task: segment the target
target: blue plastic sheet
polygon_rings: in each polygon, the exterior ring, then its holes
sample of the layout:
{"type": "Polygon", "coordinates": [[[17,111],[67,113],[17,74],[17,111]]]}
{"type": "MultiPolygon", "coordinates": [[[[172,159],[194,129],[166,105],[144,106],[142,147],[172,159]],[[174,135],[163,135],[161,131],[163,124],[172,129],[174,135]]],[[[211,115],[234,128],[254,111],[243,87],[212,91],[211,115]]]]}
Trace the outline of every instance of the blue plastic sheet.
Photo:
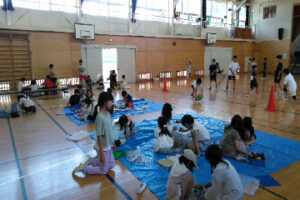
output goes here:
{"type": "MultiPolygon", "coordinates": [[[[162,109],[163,105],[163,104],[156,102],[151,101],[143,99],[135,99],[137,100],[133,100],[134,105],[132,109],[131,110],[127,110],[115,111],[112,116],[113,119],[117,119],[121,116],[125,114],[129,114],[133,116],[136,115],[140,115],[144,114],[158,111],[162,109]],[[141,111],[138,110],[142,108],[146,105],[147,105],[147,107],[141,111]]],[[[74,114],[73,110],[78,110],[81,108],[81,104],[76,105],[64,108],[64,112],[67,117],[78,126],[83,125],[89,124],[93,122],[92,120],[82,121],[78,119],[74,116],[74,114]]],[[[118,103],[122,102],[120,101],[116,102],[118,103]]]]}
{"type": "MultiPolygon", "coordinates": [[[[255,130],[257,137],[255,144],[251,145],[250,150],[264,153],[266,158],[264,166],[256,165],[252,163],[241,162],[225,157],[228,160],[233,164],[239,173],[252,177],[256,177],[261,180],[261,184],[265,186],[278,185],[278,182],[273,179],[270,174],[300,159],[300,142],[279,136],[264,132],[259,130],[255,130]]],[[[147,186],[158,198],[163,199],[165,195],[167,181],[169,173],[167,169],[157,164],[156,161],[166,157],[166,155],[154,153],[152,149],[155,143],[154,130],[157,126],[157,120],[145,120],[136,124],[136,133],[128,139],[124,145],[118,148],[118,150],[135,150],[139,146],[143,154],[144,155],[154,157],[151,163],[147,165],[129,162],[125,156],[119,159],[137,178],[146,183],[147,186]]],[[[228,122],[205,116],[189,113],[197,120],[209,130],[212,140],[215,142],[220,139],[223,133],[224,125],[228,123],[228,122]]],[[[200,169],[195,169],[193,173],[196,182],[203,184],[207,182],[211,181],[211,177],[210,166],[203,156],[196,159],[200,169]]],[[[172,120],[180,120],[183,114],[178,115],[174,115],[172,120]]]]}

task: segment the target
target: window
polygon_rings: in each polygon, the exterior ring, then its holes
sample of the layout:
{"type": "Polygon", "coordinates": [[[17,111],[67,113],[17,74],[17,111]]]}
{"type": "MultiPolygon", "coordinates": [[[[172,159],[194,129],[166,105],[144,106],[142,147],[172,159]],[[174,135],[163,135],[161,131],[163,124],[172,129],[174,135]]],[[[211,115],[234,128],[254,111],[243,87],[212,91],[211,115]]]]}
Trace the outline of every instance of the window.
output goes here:
{"type": "Polygon", "coordinates": [[[176,71],[176,76],[179,77],[183,77],[187,76],[187,72],[185,71],[176,71]]]}
{"type": "Polygon", "coordinates": [[[200,16],[201,1],[199,0],[179,0],[176,7],[176,12],[179,12],[180,14],[180,18],[175,21],[176,23],[195,24],[196,24],[196,18],[199,18],[200,16]]]}
{"type": "Polygon", "coordinates": [[[72,13],[76,13],[76,0],[13,0],[13,3],[14,7],[20,7],[24,8],[40,10],[53,11],[58,11],[72,13]]]}
{"type": "Polygon", "coordinates": [[[141,73],[139,74],[138,75],[138,79],[141,80],[150,80],[151,78],[151,73],[141,73]]]}
{"type": "MultiPolygon", "coordinates": [[[[227,17],[228,19],[227,22],[230,23],[231,23],[231,17],[229,19],[228,17],[226,7],[231,9],[232,5],[233,4],[229,3],[226,6],[226,2],[216,2],[213,0],[208,0],[207,3],[207,18],[208,24],[209,26],[218,27],[223,27],[227,17]]],[[[231,16],[231,12],[228,12],[228,16],[229,14],[231,16]]]]}
{"type": "Polygon", "coordinates": [[[194,73],[196,76],[200,76],[203,75],[203,70],[195,70],[194,73]]]}
{"type": "Polygon", "coordinates": [[[135,17],[136,19],[152,21],[157,21],[168,22],[168,13],[169,7],[168,0],[138,0],[137,5],[135,17]]]}
{"type": "Polygon", "coordinates": [[[171,78],[171,72],[161,72],[160,74],[160,78],[165,78],[163,77],[170,78],[171,78]]]}
{"type": "Polygon", "coordinates": [[[239,12],[239,27],[245,27],[246,19],[246,7],[241,7],[241,8],[239,12]]]}
{"type": "Polygon", "coordinates": [[[263,10],[263,19],[271,18],[275,17],[276,13],[276,6],[267,6],[269,7],[264,7],[263,10]]]}
{"type": "Polygon", "coordinates": [[[3,81],[5,82],[0,82],[0,91],[9,91],[10,89],[10,84],[11,83],[7,82],[3,81]]]}

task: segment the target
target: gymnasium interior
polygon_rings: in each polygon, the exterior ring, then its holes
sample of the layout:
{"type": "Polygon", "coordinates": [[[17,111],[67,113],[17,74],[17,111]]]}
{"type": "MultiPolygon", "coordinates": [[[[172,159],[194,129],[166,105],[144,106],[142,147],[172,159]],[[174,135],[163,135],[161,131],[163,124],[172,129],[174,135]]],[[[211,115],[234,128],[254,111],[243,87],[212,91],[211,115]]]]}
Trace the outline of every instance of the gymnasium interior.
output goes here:
{"type": "MultiPolygon", "coordinates": [[[[212,144],[216,145],[224,135],[225,127],[231,123],[233,116],[251,117],[256,140],[245,149],[263,156],[259,158],[246,157],[243,161],[225,155],[222,157],[230,162],[239,178],[243,195],[237,199],[280,200],[299,200],[300,139],[300,0],[294,0],[12,0],[0,0],[0,196],[0,200],[71,199],[86,200],[105,199],[167,199],[167,186],[175,161],[171,159],[184,153],[187,147],[174,149],[171,153],[161,153],[153,150],[157,139],[154,134],[165,103],[172,105],[172,116],[170,123],[182,127],[181,120],[188,114],[208,130],[212,144]],[[120,144],[113,147],[114,165],[104,174],[78,174],[73,171],[90,158],[97,159],[98,154],[95,145],[100,137],[94,119],[87,118],[83,112],[85,93],[90,89],[97,107],[99,95],[106,92],[110,87],[114,98],[114,109],[111,113],[111,119],[115,124],[125,114],[131,115],[135,131],[120,144]],[[70,98],[77,90],[83,93],[79,104],[69,106],[70,98]],[[21,99],[30,101],[35,110],[25,111],[21,99]],[[133,97],[133,106],[127,107],[124,90],[133,97]],[[211,72],[212,59],[218,64],[213,82],[211,72]],[[232,63],[238,63],[239,67],[233,74],[232,63]],[[112,71],[115,71],[115,83],[112,78],[112,71]],[[292,90],[288,75],[294,85],[292,90]],[[46,81],[51,82],[51,87],[47,86],[46,81]],[[199,78],[202,84],[196,85],[199,78]],[[279,82],[277,72],[281,73],[279,82]],[[34,91],[31,85],[37,85],[34,91]],[[282,69],[278,71],[279,62],[282,69]]],[[[191,171],[194,182],[189,198],[176,199],[207,199],[204,184],[212,181],[214,170],[207,159],[205,150],[195,157],[198,167],[191,171]],[[199,185],[203,186],[200,193],[199,185]]],[[[226,199],[219,195],[217,199],[226,199]]]]}

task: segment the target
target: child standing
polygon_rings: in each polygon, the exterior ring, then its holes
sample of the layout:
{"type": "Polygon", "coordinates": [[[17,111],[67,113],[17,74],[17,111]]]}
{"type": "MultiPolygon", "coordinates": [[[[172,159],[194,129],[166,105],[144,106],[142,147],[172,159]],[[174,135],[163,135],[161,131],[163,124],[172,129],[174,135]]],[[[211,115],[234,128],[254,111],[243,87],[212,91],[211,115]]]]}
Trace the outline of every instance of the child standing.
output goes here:
{"type": "Polygon", "coordinates": [[[187,131],[191,131],[191,133],[188,138],[186,142],[185,142],[187,147],[195,152],[198,157],[202,151],[202,154],[211,143],[211,139],[208,130],[197,121],[195,121],[193,117],[190,115],[184,115],[181,121],[182,124],[186,129],[187,127],[187,131]]]}
{"type": "Polygon", "coordinates": [[[128,107],[132,108],[133,106],[133,100],[131,95],[130,95],[124,90],[125,91],[122,91],[123,102],[124,101],[126,107],[128,107]]]}
{"type": "Polygon", "coordinates": [[[285,96],[284,100],[288,100],[287,90],[288,92],[289,90],[290,97],[291,95],[293,99],[296,100],[296,96],[297,84],[293,76],[290,72],[288,68],[285,68],[284,70],[284,74],[286,75],[284,79],[284,88],[285,96]]]}
{"type": "Polygon", "coordinates": [[[191,60],[190,62],[187,58],[186,60],[186,72],[187,78],[189,78],[191,74],[191,64],[192,66],[191,60]]]}
{"type": "Polygon", "coordinates": [[[36,108],[34,102],[28,98],[25,97],[25,95],[18,95],[17,99],[18,98],[19,105],[21,106],[21,111],[22,109],[24,113],[35,112],[36,112],[36,108]]]}
{"type": "Polygon", "coordinates": [[[17,88],[18,92],[20,93],[24,91],[23,85],[24,85],[26,79],[24,77],[20,79],[18,83],[17,88]]]}
{"type": "Polygon", "coordinates": [[[251,68],[252,66],[251,72],[250,85],[250,89],[247,95],[245,96],[249,97],[250,96],[250,92],[255,88],[256,88],[256,94],[259,95],[258,87],[257,78],[257,66],[254,58],[252,59],[251,68]]]}
{"type": "Polygon", "coordinates": [[[120,88],[123,89],[129,89],[130,88],[127,84],[127,82],[125,76],[126,75],[122,75],[122,79],[120,83],[120,88]]]}
{"type": "Polygon", "coordinates": [[[165,200],[191,199],[189,198],[192,197],[192,189],[195,184],[195,182],[192,173],[194,167],[198,168],[198,166],[196,160],[196,156],[193,151],[189,149],[184,149],[183,154],[174,164],[169,175],[169,176],[166,188],[167,189],[166,194],[165,200]]]}
{"type": "Polygon", "coordinates": [[[216,88],[217,88],[217,79],[216,81],[217,66],[215,64],[215,59],[212,59],[211,62],[211,64],[209,68],[210,74],[210,86],[209,90],[211,90],[212,83],[214,80],[216,88]]]}
{"type": "Polygon", "coordinates": [[[160,132],[158,133],[159,134],[155,133],[156,137],[155,145],[154,147],[154,151],[157,152],[165,154],[170,153],[172,152],[172,148],[174,144],[174,138],[172,138],[170,133],[168,129],[168,120],[164,117],[159,117],[158,120],[158,124],[160,132]]]}
{"type": "Polygon", "coordinates": [[[275,84],[274,91],[276,91],[276,86],[278,86],[280,90],[282,90],[282,86],[281,88],[280,84],[282,76],[282,69],[283,67],[281,61],[282,57],[281,55],[277,55],[277,58],[276,56],[278,63],[275,73],[274,71],[274,82],[275,84]]]}
{"type": "Polygon", "coordinates": [[[86,69],[84,65],[83,66],[83,62],[80,58],[79,62],[79,66],[78,64],[77,69],[79,71],[79,75],[81,76],[79,76],[80,84],[82,84],[85,79],[86,81],[86,69]]]}
{"type": "Polygon", "coordinates": [[[267,64],[267,60],[268,59],[264,58],[263,66],[262,75],[262,80],[265,80],[266,78],[266,74],[267,64]]]}
{"type": "Polygon", "coordinates": [[[199,78],[198,79],[193,81],[191,86],[192,88],[192,97],[194,97],[194,100],[197,101],[197,96],[198,88],[200,88],[200,93],[203,94],[203,88],[201,86],[202,80],[203,79],[199,78]]]}
{"type": "Polygon", "coordinates": [[[85,164],[82,163],[77,167],[73,170],[73,174],[79,171],[83,172],[85,174],[107,174],[108,170],[112,169],[114,167],[115,163],[113,152],[112,148],[114,148],[114,143],[112,129],[112,120],[111,116],[108,111],[110,110],[113,104],[112,95],[106,92],[103,92],[99,95],[98,104],[100,107],[100,111],[97,115],[96,122],[95,121],[96,128],[97,140],[94,147],[97,152],[97,156],[93,158],[88,160],[85,164]]]}
{"type": "Polygon", "coordinates": [[[233,80],[233,90],[235,90],[236,82],[236,78],[238,69],[240,69],[240,67],[237,61],[237,56],[233,56],[233,59],[229,66],[228,77],[226,85],[226,90],[228,90],[229,82],[229,80],[233,80]]]}

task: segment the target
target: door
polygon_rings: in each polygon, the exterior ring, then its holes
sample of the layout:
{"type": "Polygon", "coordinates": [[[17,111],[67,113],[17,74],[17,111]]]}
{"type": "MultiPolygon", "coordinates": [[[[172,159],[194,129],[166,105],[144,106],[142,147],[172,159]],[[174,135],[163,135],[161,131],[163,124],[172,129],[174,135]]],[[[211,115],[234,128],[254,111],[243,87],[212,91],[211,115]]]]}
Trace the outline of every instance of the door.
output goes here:
{"type": "Polygon", "coordinates": [[[119,48],[117,49],[118,65],[118,80],[121,80],[122,75],[125,75],[127,81],[133,83],[137,82],[136,81],[136,60],[135,54],[136,49],[134,48],[119,48]]]}
{"type": "Polygon", "coordinates": [[[87,74],[90,75],[91,79],[95,82],[98,81],[97,78],[101,73],[102,69],[102,49],[98,48],[86,48],[84,49],[86,53],[83,52],[82,55],[83,61],[84,61],[87,68],[87,74]]]}

